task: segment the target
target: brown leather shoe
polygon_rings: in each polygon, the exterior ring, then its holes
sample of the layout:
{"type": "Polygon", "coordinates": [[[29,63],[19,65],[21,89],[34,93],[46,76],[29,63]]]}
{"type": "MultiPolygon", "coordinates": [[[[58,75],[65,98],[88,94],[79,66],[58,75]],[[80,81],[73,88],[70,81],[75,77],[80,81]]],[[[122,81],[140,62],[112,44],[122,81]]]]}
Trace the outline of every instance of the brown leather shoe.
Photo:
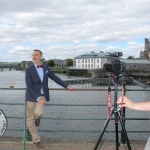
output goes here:
{"type": "Polygon", "coordinates": [[[35,118],[35,123],[36,127],[39,127],[40,123],[40,118],[36,119],[35,118]]]}
{"type": "Polygon", "coordinates": [[[44,147],[41,142],[36,142],[38,143],[33,143],[36,147],[38,149],[44,149],[44,147]]]}

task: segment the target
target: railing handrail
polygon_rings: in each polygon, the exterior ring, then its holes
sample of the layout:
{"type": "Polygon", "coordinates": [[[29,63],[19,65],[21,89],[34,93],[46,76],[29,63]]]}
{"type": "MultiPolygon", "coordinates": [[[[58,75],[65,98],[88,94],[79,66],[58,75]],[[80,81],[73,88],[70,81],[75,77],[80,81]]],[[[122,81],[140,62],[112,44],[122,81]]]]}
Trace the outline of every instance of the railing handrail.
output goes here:
{"type": "MultiPolygon", "coordinates": [[[[93,88],[95,89],[87,88],[75,88],[75,91],[107,91],[108,88],[93,88]]],[[[25,90],[28,88],[0,88],[0,90],[25,90]]],[[[150,91],[150,87],[149,89],[137,89],[139,88],[135,89],[131,89],[129,88],[125,90],[128,91],[150,91]]],[[[68,89],[60,88],[49,88],[49,90],[60,90],[65,91],[68,89]]],[[[119,88],[116,90],[120,91],[123,89],[119,88]]],[[[112,91],[114,91],[114,88],[111,88],[112,91]]]]}
{"type": "MultiPolygon", "coordinates": [[[[42,119],[46,119],[55,120],[105,120],[108,118],[54,118],[46,117],[42,117],[42,119]]],[[[149,120],[149,118],[126,118],[126,120],[149,120]]],[[[14,117],[12,116],[8,117],[8,116],[5,118],[11,118],[24,119],[24,117],[14,117]]],[[[115,120],[113,118],[110,120],[115,120]]]]}

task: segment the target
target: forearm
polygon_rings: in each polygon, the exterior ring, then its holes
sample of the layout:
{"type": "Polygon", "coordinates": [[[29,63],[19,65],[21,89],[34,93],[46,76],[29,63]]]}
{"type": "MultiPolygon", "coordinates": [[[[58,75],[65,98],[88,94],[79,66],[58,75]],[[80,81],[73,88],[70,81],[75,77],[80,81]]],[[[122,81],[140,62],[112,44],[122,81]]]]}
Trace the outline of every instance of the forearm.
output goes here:
{"type": "Polygon", "coordinates": [[[67,84],[63,81],[57,76],[49,69],[49,78],[50,78],[58,84],[65,88],[69,87],[68,86],[68,84],[67,84]]]}
{"type": "Polygon", "coordinates": [[[133,108],[131,108],[135,110],[146,111],[150,111],[150,101],[148,102],[144,102],[134,103],[133,108]]]}

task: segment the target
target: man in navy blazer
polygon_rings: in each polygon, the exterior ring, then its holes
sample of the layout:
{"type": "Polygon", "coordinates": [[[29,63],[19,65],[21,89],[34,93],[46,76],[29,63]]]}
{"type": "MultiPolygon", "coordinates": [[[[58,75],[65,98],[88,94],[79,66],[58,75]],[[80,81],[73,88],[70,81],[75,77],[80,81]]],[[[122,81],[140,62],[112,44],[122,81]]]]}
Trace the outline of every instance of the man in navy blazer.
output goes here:
{"type": "Polygon", "coordinates": [[[48,78],[52,79],[53,80],[58,84],[67,89],[71,91],[74,91],[74,88],[70,86],[69,86],[58,77],[49,69],[47,65],[41,63],[42,57],[42,53],[41,51],[36,49],[36,50],[33,51],[32,59],[33,59],[34,64],[27,68],[25,77],[27,88],[26,96],[27,106],[27,124],[30,132],[32,136],[32,138],[34,145],[38,148],[44,148],[44,146],[42,145],[40,137],[37,132],[36,127],[38,127],[40,124],[40,119],[42,115],[44,112],[44,107],[46,103],[46,102],[50,101],[49,95],[48,82],[48,78]]]}

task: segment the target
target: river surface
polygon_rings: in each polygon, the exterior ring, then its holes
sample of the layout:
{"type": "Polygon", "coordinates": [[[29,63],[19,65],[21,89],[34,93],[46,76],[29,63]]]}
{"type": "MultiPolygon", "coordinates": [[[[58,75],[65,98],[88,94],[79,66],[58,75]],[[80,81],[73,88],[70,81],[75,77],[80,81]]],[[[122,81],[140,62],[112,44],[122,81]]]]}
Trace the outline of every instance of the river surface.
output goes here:
{"type": "MultiPolygon", "coordinates": [[[[39,132],[40,136],[46,138],[46,137],[50,138],[71,139],[92,139],[96,140],[99,136],[102,130],[106,120],[58,120],[42,119],[41,126],[37,129],[42,130],[58,130],[64,132],[39,132]],[[65,132],[65,130],[70,131],[70,130],[89,131],[96,131],[94,132],[65,132]]],[[[52,118],[77,118],[75,119],[82,118],[88,119],[90,118],[94,119],[102,118],[106,118],[107,116],[106,108],[99,106],[45,106],[45,112],[43,117],[52,118]]],[[[52,90],[50,93],[50,97],[51,101],[47,104],[105,104],[106,98],[106,91],[75,91],[73,92],[65,90],[63,91],[52,90]]],[[[5,69],[2,71],[0,71],[0,88],[9,88],[10,85],[14,85],[15,88],[26,88],[25,81],[25,71],[16,71],[14,70],[10,71],[5,69]]],[[[131,139],[148,139],[149,135],[150,127],[150,120],[143,121],[127,120],[125,126],[130,140],[131,139]],[[128,132],[133,130],[139,131],[144,130],[149,131],[146,133],[128,133],[128,132]]],[[[0,103],[24,103],[25,99],[25,90],[0,90],[0,103]]],[[[23,129],[24,125],[24,119],[16,119],[8,118],[8,129],[5,134],[5,136],[23,137],[23,131],[9,131],[15,129],[23,129]]],[[[24,117],[24,106],[16,105],[0,105],[0,109],[3,110],[7,117],[24,117]]],[[[130,98],[137,102],[150,100],[150,91],[127,91],[126,95],[130,98]]],[[[145,118],[149,118],[150,112],[145,112],[126,109],[126,117],[131,118],[137,118],[141,117],[145,118]]],[[[97,88],[95,89],[108,88],[105,86],[94,86],[90,84],[78,84],[72,85],[76,88],[97,88]]],[[[115,133],[111,133],[105,132],[103,139],[115,139],[115,133]]],[[[65,74],[55,74],[64,80],[67,79],[74,79],[79,77],[68,76],[65,74]]],[[[49,78],[49,87],[52,88],[62,88],[50,79],[49,78]]],[[[115,126],[113,122],[114,121],[110,121],[108,125],[107,130],[115,130],[115,126]]],[[[127,88],[132,89],[142,89],[137,86],[126,86],[127,88]]],[[[122,93],[118,92],[118,96],[122,93]]],[[[119,125],[119,131],[121,128],[119,123],[119,125]]]]}

